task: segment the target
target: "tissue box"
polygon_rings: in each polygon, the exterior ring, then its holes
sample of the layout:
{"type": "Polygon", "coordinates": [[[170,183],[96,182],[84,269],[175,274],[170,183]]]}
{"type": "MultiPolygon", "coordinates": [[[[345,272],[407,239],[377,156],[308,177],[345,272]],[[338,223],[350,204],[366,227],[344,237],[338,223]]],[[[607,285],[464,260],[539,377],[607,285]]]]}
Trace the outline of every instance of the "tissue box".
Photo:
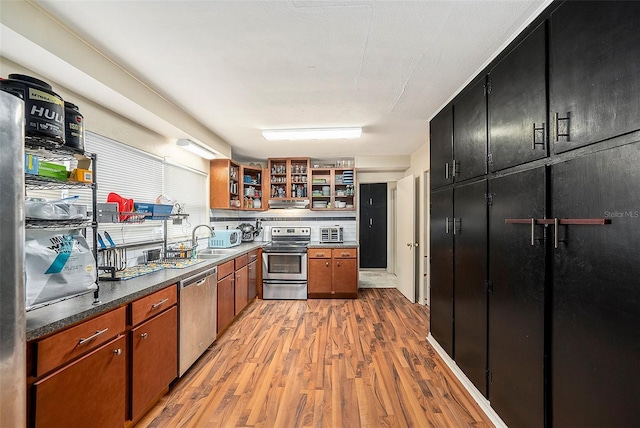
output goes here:
{"type": "Polygon", "coordinates": [[[147,217],[147,219],[154,220],[164,220],[169,218],[168,216],[172,213],[173,205],[160,204],[140,203],[134,203],[134,208],[136,212],[146,212],[151,213],[151,217],[147,217]]]}
{"type": "Polygon", "coordinates": [[[30,174],[37,175],[39,170],[39,160],[37,156],[32,154],[25,154],[25,173],[30,174]]]}
{"type": "Polygon", "coordinates": [[[67,175],[66,166],[48,162],[39,162],[38,175],[52,178],[57,180],[66,181],[67,179],[67,175]]]}

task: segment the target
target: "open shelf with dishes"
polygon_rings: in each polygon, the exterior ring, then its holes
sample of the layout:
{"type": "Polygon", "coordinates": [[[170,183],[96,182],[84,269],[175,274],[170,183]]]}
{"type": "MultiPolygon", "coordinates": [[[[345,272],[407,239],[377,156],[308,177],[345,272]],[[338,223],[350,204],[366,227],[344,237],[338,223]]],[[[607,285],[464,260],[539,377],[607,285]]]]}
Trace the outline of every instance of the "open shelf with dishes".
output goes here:
{"type": "Polygon", "coordinates": [[[334,168],[311,168],[311,210],[355,210],[355,171],[352,169],[334,168]]]}
{"type": "Polygon", "coordinates": [[[280,159],[268,159],[269,182],[270,186],[269,199],[275,200],[292,199],[303,200],[309,198],[309,158],[284,158],[280,159]]]}

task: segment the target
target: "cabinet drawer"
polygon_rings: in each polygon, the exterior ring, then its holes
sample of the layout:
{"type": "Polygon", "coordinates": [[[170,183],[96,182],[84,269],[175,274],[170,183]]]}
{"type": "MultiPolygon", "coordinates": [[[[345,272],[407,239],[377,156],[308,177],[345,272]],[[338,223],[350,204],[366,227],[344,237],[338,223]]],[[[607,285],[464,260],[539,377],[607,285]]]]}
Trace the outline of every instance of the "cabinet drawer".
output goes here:
{"type": "Polygon", "coordinates": [[[311,248],[309,249],[308,250],[308,258],[331,258],[331,251],[333,251],[329,248],[311,248]]]}
{"type": "Polygon", "coordinates": [[[160,313],[173,305],[177,303],[177,285],[174,285],[158,291],[150,295],[135,301],[131,305],[132,316],[131,319],[131,325],[136,325],[145,320],[160,313]]]}
{"type": "Polygon", "coordinates": [[[357,258],[357,249],[355,248],[336,248],[332,250],[332,254],[333,258],[357,258]]]}
{"type": "Polygon", "coordinates": [[[95,350],[34,384],[30,416],[32,420],[28,426],[45,427],[123,427],[125,418],[127,357],[125,336],[121,336],[102,345],[95,350]]]}
{"type": "Polygon", "coordinates": [[[235,270],[238,270],[248,264],[248,254],[246,254],[236,257],[235,262],[235,270]]]}
{"type": "Polygon", "coordinates": [[[217,277],[219,279],[221,279],[225,277],[234,272],[234,260],[230,260],[230,261],[224,263],[218,266],[218,270],[217,277]]]}
{"type": "Polygon", "coordinates": [[[88,352],[124,331],[126,326],[126,308],[122,307],[101,315],[68,329],[55,334],[36,343],[37,353],[36,376],[40,376],[84,353],[88,352]]]}
{"type": "Polygon", "coordinates": [[[259,250],[256,249],[248,253],[248,263],[250,263],[257,260],[259,256],[259,250]]]}

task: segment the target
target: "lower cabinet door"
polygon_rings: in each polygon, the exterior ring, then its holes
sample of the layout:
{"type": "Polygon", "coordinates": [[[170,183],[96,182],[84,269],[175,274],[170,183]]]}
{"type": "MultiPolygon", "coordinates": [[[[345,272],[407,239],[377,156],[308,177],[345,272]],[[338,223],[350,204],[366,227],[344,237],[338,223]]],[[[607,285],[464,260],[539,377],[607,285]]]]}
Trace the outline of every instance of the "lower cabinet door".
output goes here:
{"type": "Polygon", "coordinates": [[[109,342],[92,352],[34,384],[34,412],[32,416],[36,427],[83,427],[102,428],[123,427],[125,418],[126,371],[127,367],[126,338],[122,335],[109,342]]]}
{"type": "Polygon", "coordinates": [[[494,200],[489,209],[490,251],[490,277],[494,289],[489,298],[489,366],[491,377],[489,388],[489,398],[492,406],[508,426],[521,427],[544,427],[544,362],[545,340],[545,227],[541,225],[522,224],[504,221],[508,219],[540,219],[546,217],[545,203],[546,185],[545,166],[489,180],[489,188],[494,200]]]}
{"type": "Polygon", "coordinates": [[[248,277],[248,268],[246,265],[241,268],[235,272],[235,293],[234,314],[236,315],[240,313],[245,307],[248,303],[248,290],[249,286],[248,277]]]}
{"type": "Polygon", "coordinates": [[[431,281],[430,330],[431,334],[450,357],[454,359],[454,283],[453,279],[454,273],[453,247],[454,243],[453,229],[455,220],[453,216],[453,188],[431,193],[431,219],[430,223],[431,265],[431,281]]]}
{"type": "Polygon", "coordinates": [[[234,299],[235,292],[234,288],[235,278],[235,274],[231,274],[218,281],[217,308],[217,330],[218,334],[225,329],[234,318],[235,306],[235,297],[234,299]]]}
{"type": "Polygon", "coordinates": [[[131,330],[132,344],[132,392],[131,421],[142,415],[142,411],[177,377],[178,370],[177,355],[177,306],[174,307],[131,330]]]}
{"type": "Polygon", "coordinates": [[[258,265],[256,261],[248,263],[248,299],[251,300],[257,295],[257,284],[258,280],[257,275],[257,267],[258,265]]]}
{"type": "Polygon", "coordinates": [[[353,297],[357,297],[358,272],[357,265],[357,259],[353,258],[333,259],[332,281],[333,291],[337,297],[342,297],[348,295],[353,297]]]}
{"type": "Polygon", "coordinates": [[[316,259],[308,259],[308,294],[312,295],[317,293],[330,294],[332,287],[332,266],[330,258],[320,258],[316,259]]]}
{"type": "Polygon", "coordinates": [[[486,396],[487,392],[486,372],[487,366],[487,322],[488,308],[486,284],[487,276],[487,208],[485,196],[487,183],[482,181],[457,187],[454,193],[454,208],[455,218],[453,225],[455,237],[454,242],[455,263],[454,268],[455,275],[454,300],[455,309],[454,336],[455,361],[477,388],[486,396]]]}

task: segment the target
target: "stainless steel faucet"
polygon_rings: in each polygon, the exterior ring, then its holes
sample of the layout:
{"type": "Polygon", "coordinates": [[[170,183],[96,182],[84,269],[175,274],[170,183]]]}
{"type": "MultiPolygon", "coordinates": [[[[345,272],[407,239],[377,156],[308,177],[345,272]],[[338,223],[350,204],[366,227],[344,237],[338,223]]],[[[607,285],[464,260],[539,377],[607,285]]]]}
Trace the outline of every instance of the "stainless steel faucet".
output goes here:
{"type": "Polygon", "coordinates": [[[201,224],[194,227],[192,233],[192,251],[194,251],[194,253],[198,245],[198,242],[196,238],[196,232],[198,228],[202,227],[206,227],[210,231],[211,237],[215,237],[215,233],[213,229],[213,228],[206,224],[201,224]]]}

